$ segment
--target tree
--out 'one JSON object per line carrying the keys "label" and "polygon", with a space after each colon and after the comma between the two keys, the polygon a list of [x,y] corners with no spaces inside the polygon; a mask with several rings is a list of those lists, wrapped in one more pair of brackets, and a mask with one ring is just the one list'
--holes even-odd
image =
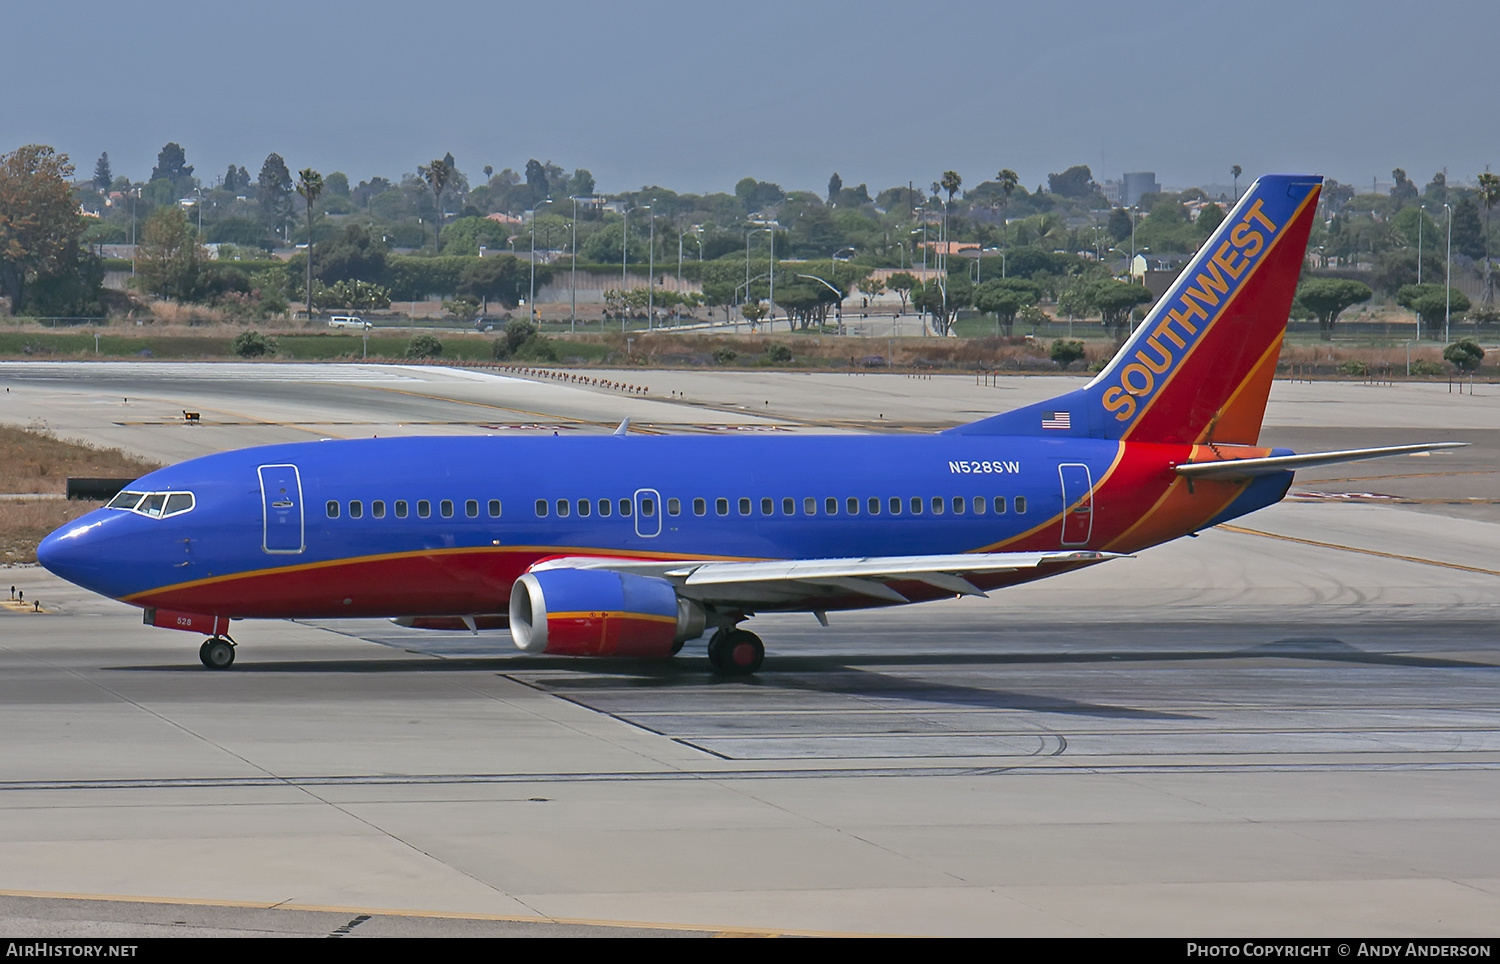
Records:
{"label": "tree", "polygon": [[531,192],[531,204],[533,211],[538,201],[550,196],[550,184],[545,168],[540,162],[533,158],[528,161],[525,168],[525,180]]}
{"label": "tree", "polygon": [[1479,367],[1485,355],[1485,350],[1472,339],[1464,338],[1447,346],[1443,353],[1443,358],[1455,366],[1461,373],[1470,372]]}
{"label": "tree", "polygon": [[1242,167],[1237,164],[1233,164],[1230,170],[1234,183],[1234,199],[1237,203],[1238,197],[1237,181],[1243,172]]}
{"label": "tree", "polygon": [[102,194],[108,191],[113,179],[109,160],[107,152],[103,152],[96,163],[95,172],[92,181],[97,191]]}
{"label": "tree", "polygon": [[320,173],[310,168],[300,170],[298,177],[297,192],[305,200],[308,224],[308,252],[306,282],[306,299],[309,320],[313,310],[312,287],[312,228],[315,202],[324,189],[323,179]]}
{"label": "tree", "polygon": [[832,205],[836,203],[839,195],[843,188],[843,183],[839,174],[835,171],[830,178],[828,184],[828,204]]}
{"label": "tree", "polygon": [[984,313],[995,315],[998,323],[1007,337],[1011,335],[1016,315],[1022,308],[1036,303],[1040,295],[1039,287],[1032,282],[1021,278],[1006,278],[985,282],[974,290],[973,305]]}
{"label": "tree", "polygon": [[77,263],[83,225],[68,181],[75,171],[67,156],[42,145],[29,145],[0,157],[0,294],[9,298],[11,315],[26,305],[27,286],[42,276],[64,272]]}
{"label": "tree", "polygon": [[1217,204],[1211,203],[1200,209],[1196,224],[1199,230],[1205,237],[1218,228],[1226,216],[1224,209]]}
{"label": "tree", "polygon": [[945,278],[936,278],[912,290],[911,297],[913,306],[930,314],[932,328],[935,333],[945,336],[950,333],[958,311],[971,304],[975,288],[965,275],[955,275]]}
{"label": "tree", "polygon": [[1008,247],[1008,224],[1003,216],[1008,209],[1010,198],[1019,185],[1019,178],[1016,172],[1005,167],[997,173],[996,180],[1003,194],[1002,209],[1002,247]]}
{"label": "tree", "polygon": [[273,152],[264,161],[257,180],[257,202],[261,210],[263,224],[274,233],[284,228],[290,216],[293,185],[291,174],[281,156]]}
{"label": "tree", "polygon": [[176,204],[155,209],[144,223],[137,255],[137,283],[146,291],[160,298],[185,302],[195,300],[204,256],[193,227],[184,211]]}
{"label": "tree", "polygon": [[434,223],[434,254],[440,249],[440,235],[443,219],[442,193],[448,182],[452,172],[446,159],[436,159],[424,168],[419,168],[419,172],[433,192],[437,212]]}
{"label": "tree", "polygon": [[1131,236],[1133,222],[1130,214],[1124,207],[1119,207],[1112,210],[1106,225],[1106,230],[1111,238],[1118,243]]}
{"label": "tree", "polygon": [[[488,312],[488,301],[493,298],[507,308],[515,308],[527,294],[530,277],[526,263],[514,256],[506,254],[475,259],[463,267],[457,288],[457,294],[479,300],[484,312]],[[550,280],[550,266],[538,265],[538,281]]]}
{"label": "tree", "polygon": [[917,277],[908,272],[896,272],[886,279],[886,287],[897,294],[901,301],[901,313],[904,315],[912,292],[918,285]]}
{"label": "tree", "polygon": [[1472,196],[1465,196],[1452,206],[1451,223],[1453,248],[1460,253],[1476,260],[1485,256],[1484,229],[1479,217],[1477,204]]}
{"label": "tree", "polygon": [[412,359],[420,359],[440,357],[444,351],[441,343],[436,337],[426,334],[420,334],[411,338],[405,351],[405,357]]}
{"label": "tree", "polygon": [[1403,202],[1416,199],[1419,193],[1417,187],[1408,177],[1405,171],[1399,167],[1391,171],[1394,183],[1390,191],[1390,196],[1398,201]]}
{"label": "tree", "polygon": [[168,142],[159,153],[158,160],[151,174],[149,181],[165,180],[171,183],[175,192],[183,195],[192,188],[193,166],[185,164],[185,153],[182,147],[174,142]]}
{"label": "tree", "polygon": [[1330,342],[1333,326],[1341,312],[1354,304],[1370,301],[1373,293],[1370,287],[1358,281],[1330,278],[1310,278],[1303,282],[1297,293],[1297,302],[1318,317],[1321,339]]}
{"label": "tree", "polygon": [[247,330],[236,336],[231,345],[231,349],[237,356],[245,358],[259,357],[274,353],[276,349],[275,341],[254,330]]}
{"label": "tree", "polygon": [[1485,284],[1483,303],[1488,306],[1494,302],[1494,290],[1489,245],[1491,212],[1496,203],[1500,203],[1500,176],[1487,171],[1478,175],[1478,187],[1477,194],[1486,211],[1484,239],[1485,273]]}
{"label": "tree", "polygon": [[347,225],[342,233],[315,246],[315,264],[314,277],[328,285],[343,281],[359,281],[382,283],[386,280],[388,251],[384,241],[365,225]]}
{"label": "tree", "polygon": [[1087,165],[1076,165],[1068,168],[1060,174],[1048,174],[1048,189],[1051,193],[1068,198],[1086,198],[1097,191],[1097,185],[1093,182],[1091,170]]}
{"label": "tree", "polygon": [[1102,325],[1118,340],[1124,336],[1131,312],[1136,306],[1151,301],[1153,296],[1144,286],[1112,279],[1103,279],[1092,284],[1087,291],[1088,302],[1100,312]]}
{"label": "tree", "polygon": [[1072,362],[1082,359],[1085,355],[1085,347],[1082,341],[1058,339],[1052,343],[1049,357],[1065,371],[1069,368]]}
{"label": "tree", "polygon": [[1446,319],[1459,317],[1471,307],[1471,301],[1458,289],[1447,289],[1441,284],[1425,283],[1420,285],[1403,286],[1397,293],[1397,304],[1413,311],[1419,316],[1432,338],[1441,337]]}

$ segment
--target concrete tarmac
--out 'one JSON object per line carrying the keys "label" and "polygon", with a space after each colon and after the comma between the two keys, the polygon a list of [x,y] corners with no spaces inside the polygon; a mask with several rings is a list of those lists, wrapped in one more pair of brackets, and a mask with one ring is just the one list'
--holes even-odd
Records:
{"label": "concrete tarmac", "polygon": [[[1264,440],[1309,449],[1459,438],[1476,444],[1455,452],[1331,467],[1302,477],[1287,502],[1224,527],[1106,565],[993,595],[879,612],[756,618],[770,655],[754,680],[712,677],[699,641],[670,662],[576,661],[517,654],[505,634],[421,633],[378,622],[246,624],[235,670],[213,674],[196,663],[197,638],[141,626],[138,611],[68,586],[33,566],[0,572],[27,600],[0,610],[0,932],[32,936],[285,935],[856,933],[990,935],[1489,936],[1500,914],[1500,710],[1499,391],[1448,398],[1444,386],[1276,385]],[[959,378],[649,372],[652,397],[425,367],[1,363],[0,419],[169,459],[262,441],[404,432],[607,432],[622,415],[660,431],[914,431],[958,422],[1064,391],[1068,379],[1019,377],[990,388]],[[181,407],[203,411],[204,426],[182,425]]]}

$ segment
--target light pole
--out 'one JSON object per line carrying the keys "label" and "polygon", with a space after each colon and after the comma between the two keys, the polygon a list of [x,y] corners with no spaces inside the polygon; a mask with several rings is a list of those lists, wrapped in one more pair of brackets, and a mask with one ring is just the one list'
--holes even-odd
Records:
{"label": "light pole", "polygon": [[577,250],[576,239],[577,207],[579,196],[571,196],[573,207],[571,254],[570,307],[570,334],[576,333],[576,256]]}
{"label": "light pole", "polygon": [[[648,331],[652,330],[654,319],[654,226],[655,216],[654,212],[648,217],[650,225],[648,247]],[[652,205],[647,205],[645,210],[652,211]]]}
{"label": "light pole", "polygon": [[622,204],[622,280],[620,295],[622,300],[621,321],[621,330],[623,335],[626,329],[628,314],[628,306],[624,305],[624,300],[627,282],[628,246],[628,206]]}
{"label": "light pole", "polygon": [[1451,311],[1451,246],[1452,208],[1445,201],[1444,206],[1447,211],[1447,245],[1445,291],[1445,311],[1444,342],[1448,342]]}
{"label": "light pole", "polygon": [[535,303],[535,251],[537,208],[542,204],[552,203],[550,198],[537,203],[531,211],[530,289],[528,305],[533,320],[539,327],[540,320]]}

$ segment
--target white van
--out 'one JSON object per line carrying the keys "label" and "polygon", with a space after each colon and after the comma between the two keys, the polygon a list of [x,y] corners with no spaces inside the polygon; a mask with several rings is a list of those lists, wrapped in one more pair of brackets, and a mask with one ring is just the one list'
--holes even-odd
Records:
{"label": "white van", "polygon": [[328,323],[329,327],[334,328],[351,328],[367,330],[373,328],[373,324],[365,321],[357,316],[332,316]]}

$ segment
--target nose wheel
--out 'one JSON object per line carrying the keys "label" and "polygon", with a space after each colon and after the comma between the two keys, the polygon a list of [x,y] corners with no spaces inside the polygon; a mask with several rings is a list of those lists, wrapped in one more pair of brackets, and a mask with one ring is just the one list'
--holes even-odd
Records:
{"label": "nose wheel", "polygon": [[764,646],[760,638],[749,631],[737,629],[720,629],[709,639],[708,654],[711,665],[718,674],[728,676],[743,676],[753,674],[761,667],[765,654]]}
{"label": "nose wheel", "polygon": [[200,648],[199,655],[200,660],[206,668],[219,670],[226,669],[233,665],[235,658],[235,643],[226,637],[214,637],[204,641]]}

